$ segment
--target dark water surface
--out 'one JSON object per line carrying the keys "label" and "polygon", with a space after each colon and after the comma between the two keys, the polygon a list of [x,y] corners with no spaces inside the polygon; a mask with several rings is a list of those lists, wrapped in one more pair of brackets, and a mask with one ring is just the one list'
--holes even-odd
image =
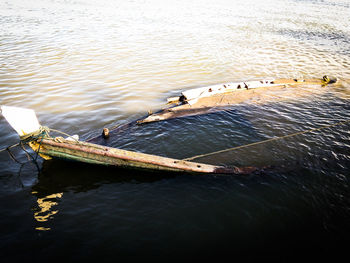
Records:
{"label": "dark water surface", "polygon": [[[287,90],[270,93],[271,99],[262,101],[252,98],[244,103],[208,113],[139,126],[133,123],[115,130],[109,140],[95,139],[100,144],[181,159],[332,124],[350,119],[350,24],[350,7],[348,1],[294,1],[290,0],[256,1],[122,1],[41,1],[0,1],[0,105],[19,106],[35,109],[42,124],[88,140],[100,134],[102,128],[125,124],[144,116],[148,109],[156,110],[164,106],[165,97],[178,95],[184,89],[229,81],[246,80],[270,77],[317,78],[330,73],[343,81],[336,87],[301,87],[291,97]],[[285,261],[326,259],[336,261],[348,253],[350,226],[350,127],[348,123],[326,129],[250,147],[200,158],[195,161],[219,165],[266,167],[257,173],[237,176],[196,175],[117,169],[58,160],[44,161],[38,157],[38,168],[18,146],[12,152],[20,164],[11,159],[6,152],[0,153],[0,252],[2,262],[65,260],[69,261],[94,259],[99,261],[142,260],[217,260],[227,256],[231,260],[272,260]],[[16,143],[19,138],[1,116],[0,121],[0,148]]]}
{"label": "dark water surface", "polygon": [[[86,259],[103,255],[111,259],[156,258],[192,257],[197,258],[226,254],[245,259],[293,259],[302,255],[312,258],[321,256],[338,257],[344,254],[348,242],[350,208],[349,177],[350,158],[349,153],[349,124],[336,127],[267,144],[203,158],[203,162],[228,165],[242,165],[271,166],[263,171],[251,175],[231,176],[197,175],[160,173],[110,168],[53,160],[40,164],[40,172],[29,162],[21,167],[2,154],[2,162],[7,164],[3,170],[1,180],[2,187],[0,201],[2,214],[1,249],[8,260],[32,258],[38,260],[56,257],[75,259]],[[204,153],[315,127],[350,118],[347,100],[326,96],[307,101],[256,106],[241,105],[220,112],[140,126],[132,125],[125,130],[112,135],[108,145],[182,158],[198,153]],[[26,159],[18,153],[22,162]]]}

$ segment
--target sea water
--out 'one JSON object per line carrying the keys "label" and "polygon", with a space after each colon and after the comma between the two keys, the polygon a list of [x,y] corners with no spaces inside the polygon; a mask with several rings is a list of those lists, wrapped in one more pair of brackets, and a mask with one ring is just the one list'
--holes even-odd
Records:
{"label": "sea water", "polygon": [[[219,111],[140,126],[133,124],[115,134],[106,144],[114,147],[176,158],[184,158],[221,150],[323,126],[350,119],[350,3],[345,0],[271,0],[267,1],[241,0],[118,1],[70,0],[7,1],[0,0],[0,104],[34,109],[41,124],[87,140],[100,135],[103,127],[111,128],[132,122],[164,107],[167,97],[179,95],[183,90],[220,83],[270,78],[320,78],[326,74],[342,80],[341,85],[311,92],[307,87],[297,90],[298,96],[284,96],[283,92],[272,92],[269,101],[259,101],[254,98]],[[229,255],[234,259],[292,259],[308,256],[312,259],[322,256],[333,259],[345,252],[350,226],[350,197],[349,193],[350,141],[349,123],[303,135],[205,157],[196,161],[220,165],[266,167],[257,173],[243,176],[227,176],[174,174],[107,168],[57,160],[44,162],[39,156],[35,165],[20,147],[11,149],[16,162],[5,152],[0,152],[0,246],[2,258],[11,261],[30,259],[41,261],[57,258],[64,260],[105,259],[182,259]],[[4,119],[0,118],[0,147],[4,148],[18,142],[18,137]],[[35,159],[35,153],[27,151]]]}

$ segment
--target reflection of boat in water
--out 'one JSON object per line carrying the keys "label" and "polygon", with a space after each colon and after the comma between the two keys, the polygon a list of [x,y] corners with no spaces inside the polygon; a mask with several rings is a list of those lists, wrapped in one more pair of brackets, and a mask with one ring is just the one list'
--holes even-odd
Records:
{"label": "reflection of boat in water", "polygon": [[[37,208],[33,209],[34,213],[34,219],[38,222],[39,226],[38,226],[34,229],[41,231],[45,231],[50,230],[50,227],[44,226],[49,220],[53,218],[55,214],[57,214],[59,210],[57,209],[58,201],[62,197],[63,193],[54,193],[47,196],[42,197],[37,199]],[[34,190],[32,193],[35,194]]]}
{"label": "reflection of boat in water", "polygon": [[166,177],[172,178],[177,173],[160,171],[143,170],[129,169],[87,164],[82,162],[78,162],[72,165],[72,162],[58,159],[53,159],[44,162],[38,176],[38,181],[32,188],[33,193],[36,197],[41,198],[52,194],[70,191],[77,192],[86,192],[90,190],[97,189],[101,184],[120,183],[142,183],[155,182]]}
{"label": "reflection of boat in water", "polygon": [[36,199],[36,203],[32,209],[35,222],[35,229],[39,231],[50,231],[55,222],[55,219],[61,210],[60,203],[67,192],[84,193],[96,189],[105,184],[122,184],[126,183],[130,184],[149,183],[164,179],[164,177],[173,177],[176,173],[168,172],[161,172],[145,170],[141,172],[138,170],[118,168],[113,168],[105,166],[93,165],[82,163],[76,163],[71,166],[72,162],[56,159],[43,162],[43,164],[37,179],[37,183],[31,188],[31,193]]}

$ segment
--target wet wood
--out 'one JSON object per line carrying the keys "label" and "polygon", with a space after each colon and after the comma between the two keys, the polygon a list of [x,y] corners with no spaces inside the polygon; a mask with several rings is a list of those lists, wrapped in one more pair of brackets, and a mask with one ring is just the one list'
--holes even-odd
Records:
{"label": "wet wood", "polygon": [[[189,103],[185,101],[180,101],[181,97],[173,97],[167,102],[177,103],[174,105],[153,114],[151,114],[145,118],[138,121],[139,124],[165,120],[175,118],[206,113],[211,111],[220,110],[222,107],[245,102],[253,102],[262,103],[272,101],[271,97],[274,97],[275,101],[295,98],[304,96],[309,94],[325,92],[328,90],[324,87],[329,83],[334,83],[334,80],[326,81],[323,79],[276,79],[266,84],[261,81],[262,85],[261,87],[248,88],[244,83],[237,88],[230,88],[228,92],[216,93],[211,96],[201,97],[195,100],[194,103]],[[295,89],[302,86],[307,87],[306,89]],[[223,87],[228,85],[222,84]],[[177,102],[175,98],[179,98]]]}
{"label": "wet wood", "polygon": [[59,139],[47,138],[31,143],[31,147],[43,157],[55,157],[89,163],[115,166],[139,168],[157,170],[198,173],[229,174],[241,174],[247,171],[239,168],[229,168],[225,167],[187,161],[136,152],[118,149],[80,141],[72,141],[66,140],[60,137]]}

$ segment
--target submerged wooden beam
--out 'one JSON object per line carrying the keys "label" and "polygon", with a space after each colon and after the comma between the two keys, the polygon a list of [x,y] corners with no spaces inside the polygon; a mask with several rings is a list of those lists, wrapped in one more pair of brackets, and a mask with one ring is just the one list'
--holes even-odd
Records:
{"label": "submerged wooden beam", "polygon": [[235,167],[231,168],[187,161],[136,152],[118,149],[80,141],[76,141],[66,140],[62,138],[58,140],[53,138],[45,138],[31,143],[31,147],[41,155],[44,156],[55,157],[89,163],[125,167],[130,167],[157,170],[199,173],[226,174],[240,174],[248,172],[252,170],[246,170]]}

